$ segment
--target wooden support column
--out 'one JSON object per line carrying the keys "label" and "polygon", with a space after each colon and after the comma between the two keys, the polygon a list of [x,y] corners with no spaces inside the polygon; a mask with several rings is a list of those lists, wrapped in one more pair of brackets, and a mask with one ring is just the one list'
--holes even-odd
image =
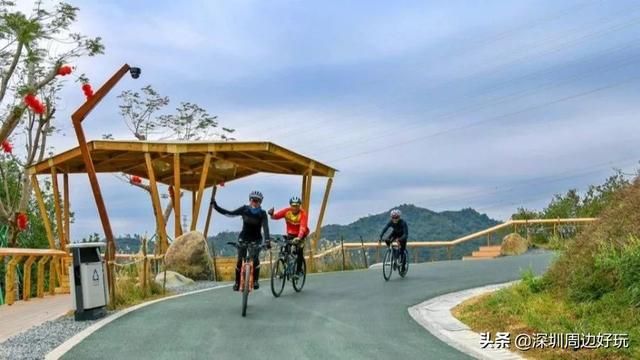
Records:
{"label": "wooden support column", "polygon": [[195,216],[196,201],[197,195],[197,190],[193,190],[192,193],[192,211],[191,218],[193,219]]}
{"label": "wooden support column", "polygon": [[51,170],[54,206],[56,219],[56,227],[58,235],[60,250],[65,250],[65,243],[64,227],[62,219],[62,211],[60,203],[60,194],[59,190],[58,181],[57,171],[55,167],[52,167]]}
{"label": "wooden support column", "polygon": [[38,261],[37,272],[37,297],[39,298],[43,298],[44,296],[44,272],[46,263],[52,258],[49,256],[44,256]]}
{"label": "wooden support column", "polygon": [[50,269],[49,278],[49,292],[50,296],[55,294],[55,290],[56,272],[57,266],[56,268],[57,257],[53,256],[50,262],[49,269]]}
{"label": "wooden support column", "polygon": [[160,238],[160,242],[162,247],[162,253],[165,253],[168,247],[168,243],[166,233],[166,229],[162,210],[154,171],[151,156],[149,153],[145,153],[145,159],[148,177],[150,182],[149,185],[151,192],[152,202],[156,219],[157,230],[158,232],[157,236]]}
{"label": "wooden support column", "polygon": [[182,235],[181,214],[181,181],[180,158],[180,154],[176,153],[173,157],[174,175],[174,215],[175,229],[174,234],[175,238],[176,238]]}
{"label": "wooden support column", "polygon": [[207,153],[204,161],[196,200],[196,204],[194,206],[194,215],[192,219],[190,230],[195,232],[196,228],[201,204],[204,194],[204,189],[205,187],[211,160],[211,154]]}
{"label": "wooden support column", "polygon": [[23,288],[23,300],[28,301],[31,296],[31,269],[33,264],[36,259],[34,255],[28,257],[28,258],[24,265]]}
{"label": "wooden support column", "polygon": [[[64,226],[65,242],[67,245],[71,242],[70,235],[70,210],[69,187],[69,178],[67,173],[64,173],[63,179],[64,185],[63,183],[64,189]],[[66,251],[64,248],[61,250]]]}
{"label": "wooden support column", "polygon": [[312,241],[311,248],[311,256],[317,249],[317,245],[321,235],[321,229],[325,213],[326,207],[328,203],[329,196],[332,186],[333,178],[328,178],[327,181],[318,219],[316,225],[316,227]]}
{"label": "wooden support column", "polygon": [[32,185],[38,205],[47,237],[51,249],[56,249],[55,242],[48,215],[43,197],[35,173],[31,177],[31,181]]}
{"label": "wooden support column", "polygon": [[14,256],[8,263],[6,268],[5,281],[6,290],[5,299],[5,304],[12,305],[15,301],[15,291],[14,284],[15,286],[16,267],[22,258],[22,256]]}

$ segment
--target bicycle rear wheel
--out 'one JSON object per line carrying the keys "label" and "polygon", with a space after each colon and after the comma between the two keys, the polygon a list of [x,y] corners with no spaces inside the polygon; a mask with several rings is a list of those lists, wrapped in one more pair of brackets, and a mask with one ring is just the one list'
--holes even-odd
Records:
{"label": "bicycle rear wheel", "polygon": [[272,294],[276,297],[280,296],[284,288],[286,282],[285,269],[285,264],[282,259],[278,259],[273,266],[271,274],[271,286]]}
{"label": "bicycle rear wheel", "polygon": [[248,265],[246,265],[243,270],[244,272],[244,285],[242,291],[243,291],[242,296],[242,316],[245,317],[248,303],[248,297],[250,289],[251,283],[250,285],[251,267]]}
{"label": "bicycle rear wheel", "polygon": [[408,256],[408,252],[406,249],[404,252],[404,265],[401,264],[399,271],[399,275],[404,278],[408,272],[409,266]]}
{"label": "bicycle rear wheel", "polygon": [[392,269],[393,259],[392,250],[390,249],[389,248],[385,254],[383,262],[383,277],[387,282],[390,278],[393,270]]}
{"label": "bicycle rear wheel", "polygon": [[306,279],[306,263],[304,260],[302,263],[302,277],[294,278],[292,278],[292,283],[293,287],[296,292],[300,292],[304,286]]}

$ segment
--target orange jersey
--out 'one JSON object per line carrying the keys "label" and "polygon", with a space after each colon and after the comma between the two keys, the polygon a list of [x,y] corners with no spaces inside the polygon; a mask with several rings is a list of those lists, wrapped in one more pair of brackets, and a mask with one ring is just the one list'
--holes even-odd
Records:
{"label": "orange jersey", "polygon": [[276,220],[284,218],[286,222],[287,234],[302,238],[308,235],[309,231],[308,226],[308,217],[305,211],[302,208],[297,215],[293,213],[292,208],[288,207],[281,210],[275,213],[272,218]]}

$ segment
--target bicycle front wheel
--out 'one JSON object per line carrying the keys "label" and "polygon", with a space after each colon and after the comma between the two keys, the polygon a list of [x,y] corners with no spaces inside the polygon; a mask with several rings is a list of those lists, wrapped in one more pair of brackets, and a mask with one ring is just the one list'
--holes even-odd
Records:
{"label": "bicycle front wheel", "polygon": [[383,277],[387,282],[390,278],[393,270],[392,268],[393,262],[393,257],[392,250],[390,249],[389,248],[385,254],[383,262]]}
{"label": "bicycle front wheel", "polygon": [[252,284],[250,284],[251,268],[251,267],[247,265],[243,270],[244,272],[244,286],[242,290],[242,316],[245,317],[248,303],[248,299],[250,288]]}
{"label": "bicycle front wheel", "polygon": [[285,264],[282,259],[278,259],[274,264],[272,269],[271,276],[271,286],[272,294],[276,297],[280,296],[284,288],[286,282],[285,269]]}
{"label": "bicycle front wheel", "polygon": [[304,260],[302,263],[302,268],[301,272],[298,272],[298,274],[302,273],[302,277],[297,277],[292,278],[292,283],[293,287],[296,292],[300,292],[304,286],[306,279],[306,263]]}

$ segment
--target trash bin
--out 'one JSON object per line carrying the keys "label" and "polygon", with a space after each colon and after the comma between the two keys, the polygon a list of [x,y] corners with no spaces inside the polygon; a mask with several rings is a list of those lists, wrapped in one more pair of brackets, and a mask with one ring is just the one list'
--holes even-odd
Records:
{"label": "trash bin", "polygon": [[108,290],[106,280],[106,266],[100,255],[100,248],[106,247],[106,243],[96,242],[91,243],[75,243],[68,246],[72,253],[73,262],[69,269],[69,274],[71,294],[74,303],[75,317],[76,321],[97,319],[106,315],[106,307],[108,300]]}

